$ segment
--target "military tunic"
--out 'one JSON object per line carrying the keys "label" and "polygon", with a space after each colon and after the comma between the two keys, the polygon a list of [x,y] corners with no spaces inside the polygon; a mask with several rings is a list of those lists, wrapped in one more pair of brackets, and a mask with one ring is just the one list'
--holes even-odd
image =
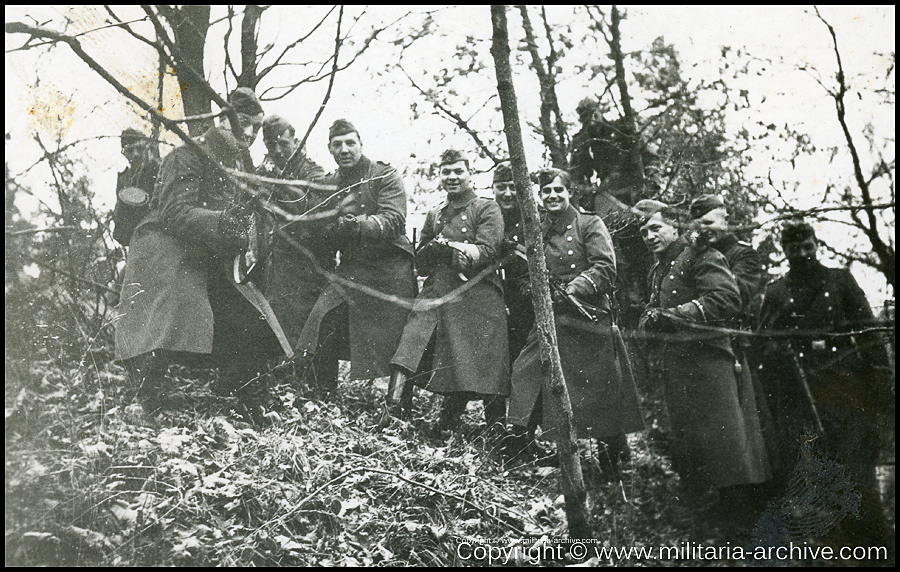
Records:
{"label": "military tunic", "polygon": [[[412,300],[416,294],[412,247],[405,234],[407,200],[402,180],[396,169],[384,163],[372,161],[363,156],[354,168],[337,170],[328,180],[344,190],[322,208],[337,208],[340,214],[354,215],[360,222],[359,241],[340,244],[340,263],[335,272],[336,277],[400,299]],[[406,307],[334,281],[327,285],[314,306],[299,338],[297,351],[315,353],[318,344],[320,328],[326,315],[343,304],[348,303],[349,335],[342,357],[351,359],[351,379],[368,379],[390,374],[389,361],[396,348],[409,312]]]}
{"label": "military tunic", "polygon": [[[222,210],[238,201],[238,191],[227,178],[196,151],[187,145],[177,148],[163,160],[149,214],[138,225],[132,238],[123,281],[115,333],[116,359],[125,360],[157,350],[194,354],[207,354],[235,359],[260,351],[249,341],[267,338],[263,346],[277,348],[277,344],[258,312],[232,286],[226,275],[240,246],[239,241],[219,228]],[[241,168],[242,149],[231,133],[214,127],[196,140],[212,159],[224,167]]]}
{"label": "military tunic", "polygon": [[[571,206],[556,219],[545,216],[542,222],[545,256],[550,279],[557,281],[564,287],[578,277],[588,289],[577,297],[597,310],[598,322],[593,322],[564,303],[554,308],[558,345],[563,371],[572,407],[574,426],[596,438],[610,437],[644,429],[634,381],[621,367],[620,354],[624,349],[617,330],[613,331],[609,300],[616,277],[616,263],[611,238],[601,218],[581,213]],[[513,365],[512,384],[508,418],[513,425],[526,426],[542,390],[546,373],[541,361],[536,327],[532,327],[525,346]],[[559,413],[544,393],[544,430],[552,430],[559,422]]]}
{"label": "military tunic", "polygon": [[[417,264],[419,273],[427,277],[404,330],[402,338],[391,363],[413,373],[421,369],[435,370],[425,389],[441,394],[464,393],[483,395],[509,395],[509,366],[506,313],[499,276],[493,271],[475,282],[476,276],[495,262],[502,241],[503,223],[501,211],[494,201],[478,197],[470,190],[459,197],[445,203],[428,213],[423,227]],[[460,277],[460,272],[445,261],[435,261],[428,255],[430,242],[439,235],[448,240],[476,245],[479,252],[478,261],[465,273],[466,280]],[[464,286],[471,287],[455,299],[435,308],[425,307],[432,300],[449,294]],[[420,363],[433,334],[435,338],[433,356],[430,364]]]}
{"label": "military tunic", "polygon": [[768,462],[762,450],[758,424],[747,423],[740,405],[731,343],[728,335],[694,329],[684,322],[723,327],[740,312],[740,291],[724,257],[717,250],[689,245],[683,238],[673,242],[650,271],[651,299],[647,309],[662,309],[680,320],[655,324],[642,318],[641,327],[656,338],[650,345],[651,355],[656,364],[655,373],[662,377],[667,408],[671,424],[673,466],[689,484],[702,487],[710,485],[720,488],[735,485],[761,483],[769,478]]}

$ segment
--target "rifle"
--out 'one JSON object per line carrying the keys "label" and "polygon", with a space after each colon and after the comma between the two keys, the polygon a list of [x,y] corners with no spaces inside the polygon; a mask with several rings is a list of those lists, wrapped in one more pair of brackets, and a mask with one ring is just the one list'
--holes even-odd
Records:
{"label": "rifle", "polygon": [[586,305],[579,301],[574,295],[567,293],[564,286],[558,281],[550,277],[549,281],[550,287],[554,290],[578,310],[578,312],[593,322],[598,322],[597,316],[587,309]]}
{"label": "rifle", "polygon": [[809,385],[807,375],[801,363],[797,354],[794,350],[792,344],[788,342],[788,349],[795,371],[801,383],[813,416],[820,435],[824,435],[824,429],[815,402],[814,398]]}

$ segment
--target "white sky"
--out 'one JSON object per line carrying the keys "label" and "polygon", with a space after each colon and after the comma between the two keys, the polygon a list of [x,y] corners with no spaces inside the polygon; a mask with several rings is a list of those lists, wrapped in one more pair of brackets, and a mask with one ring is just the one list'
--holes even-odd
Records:
{"label": "white sky", "polygon": [[[645,50],[658,35],[677,47],[687,76],[701,77],[716,69],[722,44],[742,49],[760,58],[787,61],[767,68],[746,83],[756,116],[780,125],[788,123],[812,134],[820,147],[842,143],[832,104],[810,74],[794,70],[801,62],[821,71],[826,80],[835,69],[831,39],[809,7],[699,6],[625,7],[628,15],[622,26],[624,51]],[[406,172],[434,158],[447,146],[474,147],[469,138],[432,112],[394,67],[397,48],[386,41],[403,35],[395,28],[385,33],[350,69],[338,75],[331,100],[308,142],[309,155],[329,171],[334,165],[325,148],[328,125],[338,117],[348,117],[361,130],[366,155],[389,162]],[[53,133],[63,133],[63,143],[88,137],[115,136],[134,119],[121,109],[120,98],[62,45],[38,59],[35,52],[8,52],[22,43],[21,37],[6,36],[5,129],[13,137],[4,157],[13,175],[21,172],[41,156],[30,136],[38,126],[47,145],[52,145]],[[872,54],[895,52],[895,6],[828,6],[819,8],[836,29],[847,72],[883,73],[887,61]],[[490,17],[487,5],[440,9],[435,15],[437,33],[421,41],[403,57],[402,64],[418,82],[429,85],[429,76],[445,64],[467,34],[484,41],[490,38]],[[138,93],[154,93],[157,75],[154,54],[121,31],[109,29],[81,36],[86,49]],[[6,21],[45,22],[53,29],[63,30],[62,17],[70,18],[68,32],[80,32],[100,25],[105,15],[101,7],[5,6]],[[106,138],[82,147],[89,150],[86,166],[101,201],[112,205],[116,172],[124,166],[116,138]],[[260,43],[286,41],[308,28],[313,15],[325,13],[330,7],[273,7],[264,17]],[[282,114],[304,127],[313,116],[325,89],[323,81],[265,106],[267,111]],[[800,182],[797,207],[816,206],[822,182],[821,166],[809,165],[794,169],[777,168],[776,175],[787,183]],[[530,71],[519,65],[516,86],[522,112],[534,119],[538,108],[536,83]],[[559,87],[560,106],[574,126],[574,104],[597,89],[572,77]],[[466,79],[473,106],[482,104],[496,87],[492,66]],[[366,22],[389,21],[411,10],[428,10],[428,7],[371,7],[355,34],[364,34]],[[321,41],[304,49],[305,58],[322,60],[330,53],[334,19],[321,29]],[[851,123],[858,128],[876,109],[867,99],[848,98]],[[854,269],[874,302],[883,288],[871,274]],[[530,169],[540,167],[541,143],[526,132]],[[894,112],[879,108],[876,124],[894,136]],[[548,6],[548,16],[552,24],[567,23],[571,9]],[[38,167],[25,180],[38,189],[46,171]],[[213,65],[212,85],[225,91],[220,66]],[[518,14],[510,10],[511,36],[520,37]],[[115,7],[122,16],[142,15],[136,7]],[[265,152],[259,140],[252,150],[258,159]],[[736,126],[751,120],[749,115],[733,117]],[[285,82],[290,78],[272,73],[271,83]],[[415,204],[413,210],[419,214],[430,205]],[[211,46],[208,59],[222,59]],[[225,14],[222,8],[214,8],[213,17]],[[414,120],[411,106],[415,105],[420,117]],[[459,109],[464,116],[477,110]],[[774,165],[761,162],[763,171]],[[421,225],[414,216],[410,226]],[[348,16],[360,8],[347,8]]]}

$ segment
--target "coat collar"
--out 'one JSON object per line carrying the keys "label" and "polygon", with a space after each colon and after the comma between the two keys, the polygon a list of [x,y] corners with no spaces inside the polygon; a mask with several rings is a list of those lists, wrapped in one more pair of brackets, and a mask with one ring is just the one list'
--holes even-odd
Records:
{"label": "coat collar", "polygon": [[716,245],[716,249],[723,253],[726,252],[738,244],[738,239],[733,233],[729,233],[722,236]]}
{"label": "coat collar", "polygon": [[362,179],[368,172],[372,164],[371,160],[364,155],[362,155],[356,165],[347,169],[338,168],[338,173],[340,181],[352,181]]}
{"label": "coat collar", "polygon": [[449,197],[444,200],[440,207],[442,211],[449,207],[453,210],[460,210],[466,207],[474,201],[477,197],[475,190],[471,188],[451,200]]}
{"label": "coat collar", "polygon": [[544,236],[553,235],[563,235],[576,218],[578,213],[576,209],[570,204],[566,211],[565,211],[555,218],[546,213],[542,221],[542,231]]}
{"label": "coat collar", "polygon": [[658,267],[664,267],[669,264],[679,256],[688,246],[688,240],[684,237],[680,237],[672,242],[660,258],[659,257]]}

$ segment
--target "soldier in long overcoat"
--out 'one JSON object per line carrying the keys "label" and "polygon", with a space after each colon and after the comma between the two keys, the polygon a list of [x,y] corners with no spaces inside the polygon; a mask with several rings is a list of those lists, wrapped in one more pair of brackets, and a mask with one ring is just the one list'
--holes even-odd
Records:
{"label": "soldier in long overcoat", "polygon": [[769,476],[768,462],[755,445],[762,437],[751,434],[753,425],[746,422],[739,400],[733,353],[729,335],[690,326],[724,326],[740,311],[740,295],[736,281],[723,255],[714,249],[691,244],[680,235],[678,217],[660,201],[644,200],[634,206],[646,216],[641,228],[642,239],[657,259],[650,273],[650,300],[639,325],[650,339],[648,349],[656,374],[662,377],[671,428],[673,468],[679,472],[688,491],[699,495],[710,486],[720,489],[736,485],[763,483]]}
{"label": "soldier in long overcoat", "polygon": [[[289,220],[276,216],[269,221],[271,238],[270,254],[265,274],[265,294],[291,345],[295,344],[319,296],[327,283],[327,272],[333,272],[335,265],[335,250],[326,238],[325,228],[328,223],[320,220]],[[321,184],[325,182],[326,172],[300,149],[294,126],[277,114],[265,117],[262,128],[263,136],[268,154],[256,172],[262,176]],[[291,215],[304,215],[330,194],[326,186],[289,187],[282,185],[272,185],[268,200],[281,210]],[[296,242],[302,249],[291,243]]]}
{"label": "soldier in long overcoat", "polygon": [[122,153],[128,161],[128,166],[122,171],[118,173],[116,187],[117,199],[113,216],[114,225],[113,238],[123,246],[128,246],[132,233],[139,222],[142,212],[129,207],[119,196],[119,192],[124,189],[135,188],[142,190],[148,197],[152,196],[160,165],[159,151],[155,141],[151,140],[135,128],[127,128],[122,132],[121,139]]}
{"label": "soldier in long overcoat", "polygon": [[[699,243],[708,245],[723,254],[736,281],[741,297],[740,313],[728,324],[732,328],[751,332],[756,322],[759,311],[763,286],[762,261],[752,245],[739,239],[729,228],[728,214],[724,200],[718,195],[702,195],[691,201],[690,214]],[[739,382],[739,397],[753,448],[757,449],[754,454],[767,457],[771,466],[775,452],[775,431],[774,424],[764,391],[750,364],[750,336],[731,336],[732,349],[735,355],[735,369]],[[755,506],[754,513],[764,507],[765,495],[756,487],[739,487],[725,493],[735,497],[735,504],[740,497],[748,507]],[[762,435],[761,441],[756,439],[756,435]]]}
{"label": "soldier in long overcoat", "polygon": [[254,94],[245,88],[238,88],[229,98],[244,129],[243,139],[235,138],[226,120],[221,127],[212,128],[195,140],[204,153],[189,145],[176,148],[162,163],[150,211],[135,229],[125,270],[115,335],[117,359],[126,362],[136,378],[140,396],[155,409],[158,405],[160,384],[169,362],[195,356],[211,356],[213,364],[221,366],[226,376],[225,385],[234,386],[256,374],[267,349],[278,347],[256,309],[239,294],[228,278],[234,256],[241,247],[246,212],[237,189],[220,167],[242,169],[247,147],[254,139],[262,121],[262,110]]}
{"label": "soldier in long overcoat", "polygon": [[[460,152],[452,149],[442,153],[440,164],[441,187],[447,192],[447,201],[428,213],[420,236],[422,245],[417,254],[417,267],[419,274],[427,277],[403,332],[403,336],[391,363],[403,373],[410,375],[423,371],[430,374],[422,383],[427,390],[445,395],[438,431],[446,431],[457,427],[469,399],[484,399],[488,426],[502,422],[509,385],[506,311],[499,276],[488,268],[495,262],[503,239],[503,217],[495,201],[478,197],[471,186],[468,158]],[[470,288],[440,306],[430,307],[433,300],[450,294],[465,286]],[[433,349],[426,353],[433,339]]]}
{"label": "soldier in long overcoat", "polygon": [[[413,249],[405,233],[407,200],[402,180],[396,169],[384,163],[370,160],[362,154],[362,144],[358,131],[348,120],[340,119],[334,122],[329,131],[329,149],[339,168],[327,178],[340,191],[309,212],[336,211],[326,237],[339,251],[340,263],[335,272],[336,279],[325,287],[312,310],[298,340],[297,351],[315,355],[313,363],[320,388],[330,390],[336,386],[338,358],[350,359],[352,379],[368,379],[390,375],[389,363],[402,333],[409,310],[401,303],[413,300],[417,290],[413,267]],[[376,296],[366,290],[373,290],[380,294]]]}
{"label": "soldier in long overcoat", "polygon": [[[539,173],[540,194],[545,210],[542,226],[546,262],[554,298],[554,312],[560,358],[572,408],[574,425],[582,437],[594,437],[604,446],[601,461],[615,465],[626,450],[625,434],[644,429],[634,380],[623,372],[620,353],[625,347],[614,336],[610,299],[616,278],[616,262],[610,234],[600,217],[578,211],[570,202],[570,179],[568,173],[555,169],[547,169]],[[508,417],[518,435],[528,425],[536,406],[542,399],[544,416],[542,424],[545,431],[552,431],[558,425],[560,413],[542,390],[547,372],[541,363],[537,329],[532,327],[524,347],[514,363]],[[562,292],[577,300],[594,319],[585,316]],[[523,281],[524,292],[530,296],[530,282]]]}
{"label": "soldier in long overcoat", "polygon": [[[761,310],[759,336],[760,378],[769,393],[777,429],[779,461],[776,465],[776,482],[785,487],[801,457],[801,447],[809,455],[835,462],[840,467],[826,478],[839,480],[843,498],[830,499],[831,506],[858,502],[858,513],[851,512],[839,524],[837,541],[848,545],[865,546],[893,546],[893,540],[884,518],[876,475],[876,465],[880,450],[879,425],[893,426],[894,418],[894,399],[890,387],[890,372],[885,340],[877,333],[845,334],[870,328],[875,319],[864,293],[848,269],[828,268],[817,260],[818,241],[813,227],[805,221],[788,221],[782,230],[781,241],[790,268],[787,274],[767,287]],[[810,478],[801,471],[800,478]]]}

